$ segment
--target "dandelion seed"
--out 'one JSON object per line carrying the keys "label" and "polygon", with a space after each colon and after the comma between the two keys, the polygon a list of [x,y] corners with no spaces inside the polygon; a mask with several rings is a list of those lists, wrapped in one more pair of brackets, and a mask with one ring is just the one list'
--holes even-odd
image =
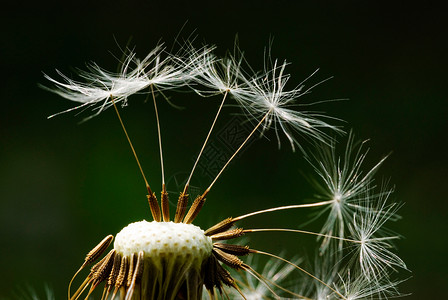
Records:
{"label": "dandelion seed", "polygon": [[225,57],[221,58],[216,57],[213,53],[209,52],[205,55],[200,55],[200,59],[194,59],[195,63],[190,65],[190,66],[197,75],[193,80],[197,85],[192,87],[199,95],[206,96],[211,96],[217,94],[229,93],[231,95],[236,98],[244,97],[242,95],[251,95],[245,82],[247,81],[243,68],[243,64],[247,64],[244,59],[243,55],[239,49],[236,49],[237,54],[232,54],[228,53]]}
{"label": "dandelion seed", "polygon": [[164,90],[176,88],[185,85],[188,78],[182,70],[185,66],[173,63],[173,59],[170,55],[166,55],[163,59],[164,52],[163,47],[160,45],[153,50],[142,60],[137,59],[135,53],[131,51],[126,57],[119,73],[114,73],[106,71],[94,63],[88,66],[88,71],[79,70],[79,76],[87,82],[76,81],[58,71],[57,72],[61,77],[63,81],[59,81],[45,74],[44,77],[54,84],[55,88],[42,87],[67,99],[81,104],[77,106],[50,116],[50,118],[60,114],[80,109],[86,107],[93,107],[95,113],[92,117],[97,115],[114,104],[111,102],[112,97],[116,103],[126,104],[128,97],[142,91],[150,86],[156,86],[158,90]]}
{"label": "dandelion seed", "polygon": [[[362,170],[364,162],[369,150],[364,150],[364,142],[358,144],[354,143],[354,134],[350,132],[345,148],[345,152],[342,157],[337,155],[334,145],[319,145],[316,152],[310,154],[307,159],[314,168],[322,182],[316,182],[319,193],[320,191],[319,199],[324,201],[323,209],[319,215],[320,216],[328,211],[328,216],[322,228],[321,233],[329,235],[336,235],[340,237],[346,236],[346,225],[352,221],[355,213],[369,208],[369,202],[382,195],[373,195],[368,199],[362,200],[360,195],[365,193],[367,187],[373,188],[374,175],[385,160],[387,156],[382,159],[368,171],[366,173]],[[321,247],[321,251],[326,251],[330,244],[331,239],[324,238]],[[337,250],[341,250],[342,244],[340,241]]]}
{"label": "dandelion seed", "polygon": [[[392,241],[400,238],[397,235],[393,236],[385,234],[384,224],[389,220],[394,218],[399,207],[396,203],[390,204],[385,203],[390,194],[390,192],[382,196],[378,202],[371,202],[370,207],[353,215],[353,222],[350,224],[349,229],[354,239],[360,242],[354,245],[357,252],[357,260],[364,277],[368,280],[380,282],[385,279],[385,274],[387,274],[396,267],[406,269],[406,265],[401,258],[389,249],[393,249]],[[370,198],[367,191],[365,198]]]}
{"label": "dandelion seed", "polygon": [[250,119],[258,120],[264,116],[267,116],[264,120],[262,131],[264,132],[271,128],[274,130],[280,147],[280,130],[285,135],[290,143],[291,147],[294,152],[296,146],[303,150],[302,146],[296,136],[298,134],[306,138],[312,138],[327,143],[331,140],[328,135],[322,131],[323,127],[338,133],[344,132],[339,128],[329,124],[322,120],[329,117],[315,112],[294,110],[293,107],[297,107],[301,104],[297,102],[300,97],[310,92],[313,86],[304,91],[304,82],[314,75],[314,73],[307,78],[297,87],[287,92],[286,85],[291,75],[284,73],[288,62],[279,63],[275,60],[272,68],[259,75],[256,75],[249,79],[243,78],[247,92],[235,94],[235,98],[246,112]]}
{"label": "dandelion seed", "polygon": [[[298,133],[307,138],[311,138],[326,142],[332,139],[321,129],[326,128],[339,133],[344,132],[337,127],[329,124],[322,120],[329,117],[319,113],[306,111],[299,111],[292,108],[299,106],[298,98],[310,92],[313,86],[303,91],[306,79],[295,89],[286,92],[285,87],[290,75],[285,73],[287,62],[280,64],[275,60],[272,68],[261,73],[255,72],[245,59],[237,44],[234,53],[220,59],[210,52],[205,55],[193,55],[195,63],[189,64],[192,73],[196,74],[192,81],[197,83],[200,87],[192,87],[197,93],[203,96],[228,93],[234,98],[247,115],[249,119],[257,123],[263,119],[262,133],[273,127],[280,145],[279,131],[283,132],[291,144],[293,151],[296,145],[302,147],[294,133]],[[192,48],[191,53],[199,53]],[[205,90],[201,87],[205,87],[210,90]]]}

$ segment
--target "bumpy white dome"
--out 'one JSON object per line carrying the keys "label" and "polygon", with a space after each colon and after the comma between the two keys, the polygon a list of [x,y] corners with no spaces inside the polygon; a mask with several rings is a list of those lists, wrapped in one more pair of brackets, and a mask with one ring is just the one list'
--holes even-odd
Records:
{"label": "bumpy white dome", "polygon": [[114,249],[124,256],[131,256],[132,252],[136,254],[141,251],[144,251],[146,257],[150,257],[154,259],[165,257],[174,257],[178,258],[183,257],[201,262],[205,259],[210,256],[212,249],[212,242],[211,238],[204,235],[204,231],[195,225],[169,222],[149,222],[143,221],[132,223],[121,230],[116,236],[114,244]]}

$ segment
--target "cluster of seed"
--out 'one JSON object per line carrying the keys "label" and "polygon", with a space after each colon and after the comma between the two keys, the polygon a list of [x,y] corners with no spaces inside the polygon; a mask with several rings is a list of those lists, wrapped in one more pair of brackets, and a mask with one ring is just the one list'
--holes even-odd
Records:
{"label": "cluster of seed", "polygon": [[[47,89],[63,97],[81,104],[64,112],[93,107],[97,115],[109,107],[114,107],[140,169],[146,185],[148,202],[154,222],[141,221],[129,224],[117,234],[113,249],[91,268],[89,275],[72,296],[70,288],[73,280],[69,283],[68,300],[78,300],[87,290],[87,300],[100,283],[105,282],[102,299],[138,300],[143,299],[185,299],[196,300],[201,299],[204,286],[211,299],[228,297],[225,287],[230,287],[246,300],[254,297],[245,297],[244,284],[226,269],[230,268],[251,276],[265,285],[271,294],[280,299],[271,286],[299,299],[311,299],[288,290],[275,283],[279,276],[260,274],[240,258],[250,254],[266,255],[288,264],[319,284],[316,294],[316,299],[371,299],[399,295],[395,287],[401,281],[394,281],[389,278],[395,267],[406,269],[404,262],[388,249],[394,246],[387,241],[398,238],[384,234],[379,230],[385,222],[395,218],[396,204],[385,204],[391,191],[386,189],[376,193],[373,176],[385,157],[365,174],[360,170],[367,153],[353,143],[353,134],[349,135],[346,152],[341,159],[334,150],[335,140],[324,129],[337,133],[344,133],[339,127],[326,123],[327,116],[316,112],[293,109],[302,104],[297,99],[308,93],[312,87],[305,89],[303,84],[309,77],[292,90],[284,90],[290,76],[284,71],[288,63],[275,60],[266,66],[263,72],[244,71],[246,61],[241,54],[218,58],[212,53],[215,47],[205,46],[197,50],[187,42],[181,52],[175,55],[167,54],[162,46],[158,46],[142,60],[138,60],[132,51],[125,59],[120,73],[108,73],[93,63],[88,72],[79,73],[88,83],[77,82],[60,73],[63,80],[59,81],[45,75],[56,87]],[[280,131],[285,135],[293,150],[297,147],[302,150],[323,182],[321,186],[322,201],[270,208],[223,220],[205,231],[191,224],[199,214],[213,185],[232,160],[257,132],[263,133],[270,129],[274,129],[280,147]],[[175,213],[171,221],[169,200],[165,185],[160,127],[155,92],[188,87],[202,96],[222,94],[223,98],[188,180],[179,196]],[[255,121],[255,127],[220,170],[207,189],[193,201],[188,210],[190,180],[227,98],[233,98],[251,122]],[[157,123],[162,171],[162,187],[160,203],[150,187],[122,121],[116,103],[126,104],[128,97],[137,93],[152,93]],[[281,231],[315,235],[322,239],[321,254],[329,254],[321,275],[316,276],[282,257],[238,244],[235,240],[248,232]],[[318,206],[329,213],[320,233],[288,228],[247,229],[233,227],[236,222],[251,216],[274,211]],[[109,235],[88,253],[83,264],[73,278],[85,267],[96,262],[112,243],[113,236]],[[355,247],[356,258],[342,268],[346,241]],[[300,136],[318,141],[316,149],[306,153]],[[327,266],[335,264],[330,273]],[[353,284],[351,278],[357,278]]]}

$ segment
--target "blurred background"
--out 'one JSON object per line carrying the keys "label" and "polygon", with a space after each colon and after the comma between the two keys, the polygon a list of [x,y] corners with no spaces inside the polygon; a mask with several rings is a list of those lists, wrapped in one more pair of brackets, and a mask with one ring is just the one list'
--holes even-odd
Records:
{"label": "blurred background", "polygon": [[[359,139],[371,139],[366,167],[371,167],[386,154],[393,152],[378,173],[377,180],[388,179],[397,187],[392,199],[405,203],[399,213],[404,219],[389,226],[405,237],[397,243],[399,253],[412,272],[403,275],[410,278],[401,286],[401,292],[412,293],[409,299],[443,299],[448,285],[448,268],[446,256],[448,207],[447,202],[447,87],[448,47],[446,14],[448,7],[447,1],[429,2],[327,1],[237,1],[194,3],[190,1],[79,1],[71,3],[41,1],[30,3],[16,3],[1,12],[1,45],[0,174],[0,298],[10,299],[19,290],[30,286],[42,295],[46,284],[52,287],[58,300],[65,297],[67,283],[83,261],[84,255],[107,234],[115,234],[130,222],[151,218],[146,200],[144,184],[114,112],[110,110],[87,122],[78,124],[87,114],[68,113],[48,120],[49,115],[73,107],[72,103],[39,88],[38,84],[48,85],[42,72],[56,77],[55,68],[74,78],[75,68],[85,69],[86,63],[93,61],[114,72],[121,49],[129,43],[142,58],[161,40],[172,46],[176,36],[186,38],[194,32],[197,44],[205,43],[218,45],[217,54],[233,49],[236,34],[247,59],[255,69],[263,69],[264,48],[272,41],[272,57],[289,60],[290,89],[320,67],[310,84],[334,76],[303,99],[308,102],[342,98],[350,100],[320,104],[315,108],[345,121],[344,128],[352,128]],[[195,223],[205,228],[224,218],[283,204],[301,203],[311,198],[314,192],[305,178],[313,172],[298,152],[292,153],[285,139],[279,152],[274,135],[268,135],[268,139],[254,140],[223,175],[210,193],[204,210]],[[176,192],[190,169],[204,139],[220,98],[202,99],[193,94],[169,93],[170,101],[184,108],[180,110],[160,101],[160,116],[162,125],[166,174],[170,191]],[[153,189],[159,192],[160,172],[156,131],[153,108],[143,97],[135,96],[121,113]],[[313,238],[285,235],[254,235],[252,242],[259,248],[291,257],[297,254],[312,256]],[[291,227],[307,222],[308,211],[264,215],[244,224],[251,226]],[[194,178],[194,186],[203,190],[210,184],[209,167],[205,161]],[[221,130],[236,119],[230,107],[216,128]]]}

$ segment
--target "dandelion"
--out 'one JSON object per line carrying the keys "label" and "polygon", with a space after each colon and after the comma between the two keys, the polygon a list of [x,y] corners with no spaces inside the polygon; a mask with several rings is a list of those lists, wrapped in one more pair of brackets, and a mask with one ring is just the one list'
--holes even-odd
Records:
{"label": "dandelion", "polygon": [[[259,129],[263,132],[271,128],[284,133],[294,149],[295,145],[301,147],[297,134],[328,144],[330,140],[323,128],[338,132],[342,130],[321,120],[322,115],[292,109],[297,98],[309,92],[302,85],[290,91],[284,91],[290,75],[285,74],[286,62],[277,66],[277,60],[271,69],[251,76],[242,68],[246,62],[242,56],[229,55],[221,60],[212,54],[214,47],[206,46],[197,50],[187,43],[179,54],[166,56],[165,60],[161,59],[162,48],[156,48],[141,62],[132,55],[127,58],[120,74],[108,73],[96,66],[91,71],[80,73],[88,83],[75,82],[64,76],[66,84],[45,76],[56,85],[55,93],[82,104],[64,112],[92,105],[98,114],[113,105],[139,167],[147,189],[147,198],[153,221],[144,220],[132,223],[122,229],[116,236],[108,235],[86,255],[84,261],[69,283],[68,300],[88,299],[103,284],[102,299],[136,300],[143,299],[200,299],[206,296],[210,299],[228,298],[258,299],[263,298],[322,299],[359,299],[350,298],[356,288],[369,281],[373,282],[373,287],[364,288],[364,295],[383,294],[392,286],[392,280],[380,290],[380,276],[396,266],[403,267],[404,263],[385,247],[390,238],[379,236],[381,226],[396,213],[391,207],[370,204],[379,197],[368,197],[373,174],[382,161],[363,176],[360,169],[365,157],[360,147],[352,162],[351,150],[347,150],[344,161],[337,160],[333,152],[314,165],[329,192],[325,201],[269,208],[227,218],[204,230],[193,224],[200,212],[212,188],[229,164]],[[164,177],[164,167],[160,123],[154,89],[161,91],[180,87],[190,88],[202,96],[222,94],[223,97],[182,192],[179,196],[175,212],[170,212]],[[189,184],[227,98],[233,98],[256,124],[253,129],[225,163],[205,191],[194,199],[189,207]],[[160,203],[150,186],[120,115],[117,104],[126,102],[128,97],[149,87],[155,109],[162,178]],[[327,263],[333,265],[327,269],[316,268],[314,273],[302,265],[303,259],[287,260],[281,256],[251,247],[247,241],[241,241],[241,237],[264,232],[285,232],[317,236],[327,241],[340,242],[339,254],[321,259],[321,266]],[[257,215],[304,208],[323,207],[332,209],[321,233],[292,228],[262,228],[238,227],[239,222]],[[345,256],[360,273],[365,281],[353,282],[343,276],[348,268],[340,258]],[[90,271],[80,285],[72,291],[73,280],[89,265]],[[252,257],[263,256],[271,259],[263,270],[259,271]],[[300,289],[304,282],[312,282],[310,290]],[[347,248],[356,249],[347,254],[342,252]],[[350,137],[347,149],[352,149]],[[350,234],[348,238],[346,225]]]}

